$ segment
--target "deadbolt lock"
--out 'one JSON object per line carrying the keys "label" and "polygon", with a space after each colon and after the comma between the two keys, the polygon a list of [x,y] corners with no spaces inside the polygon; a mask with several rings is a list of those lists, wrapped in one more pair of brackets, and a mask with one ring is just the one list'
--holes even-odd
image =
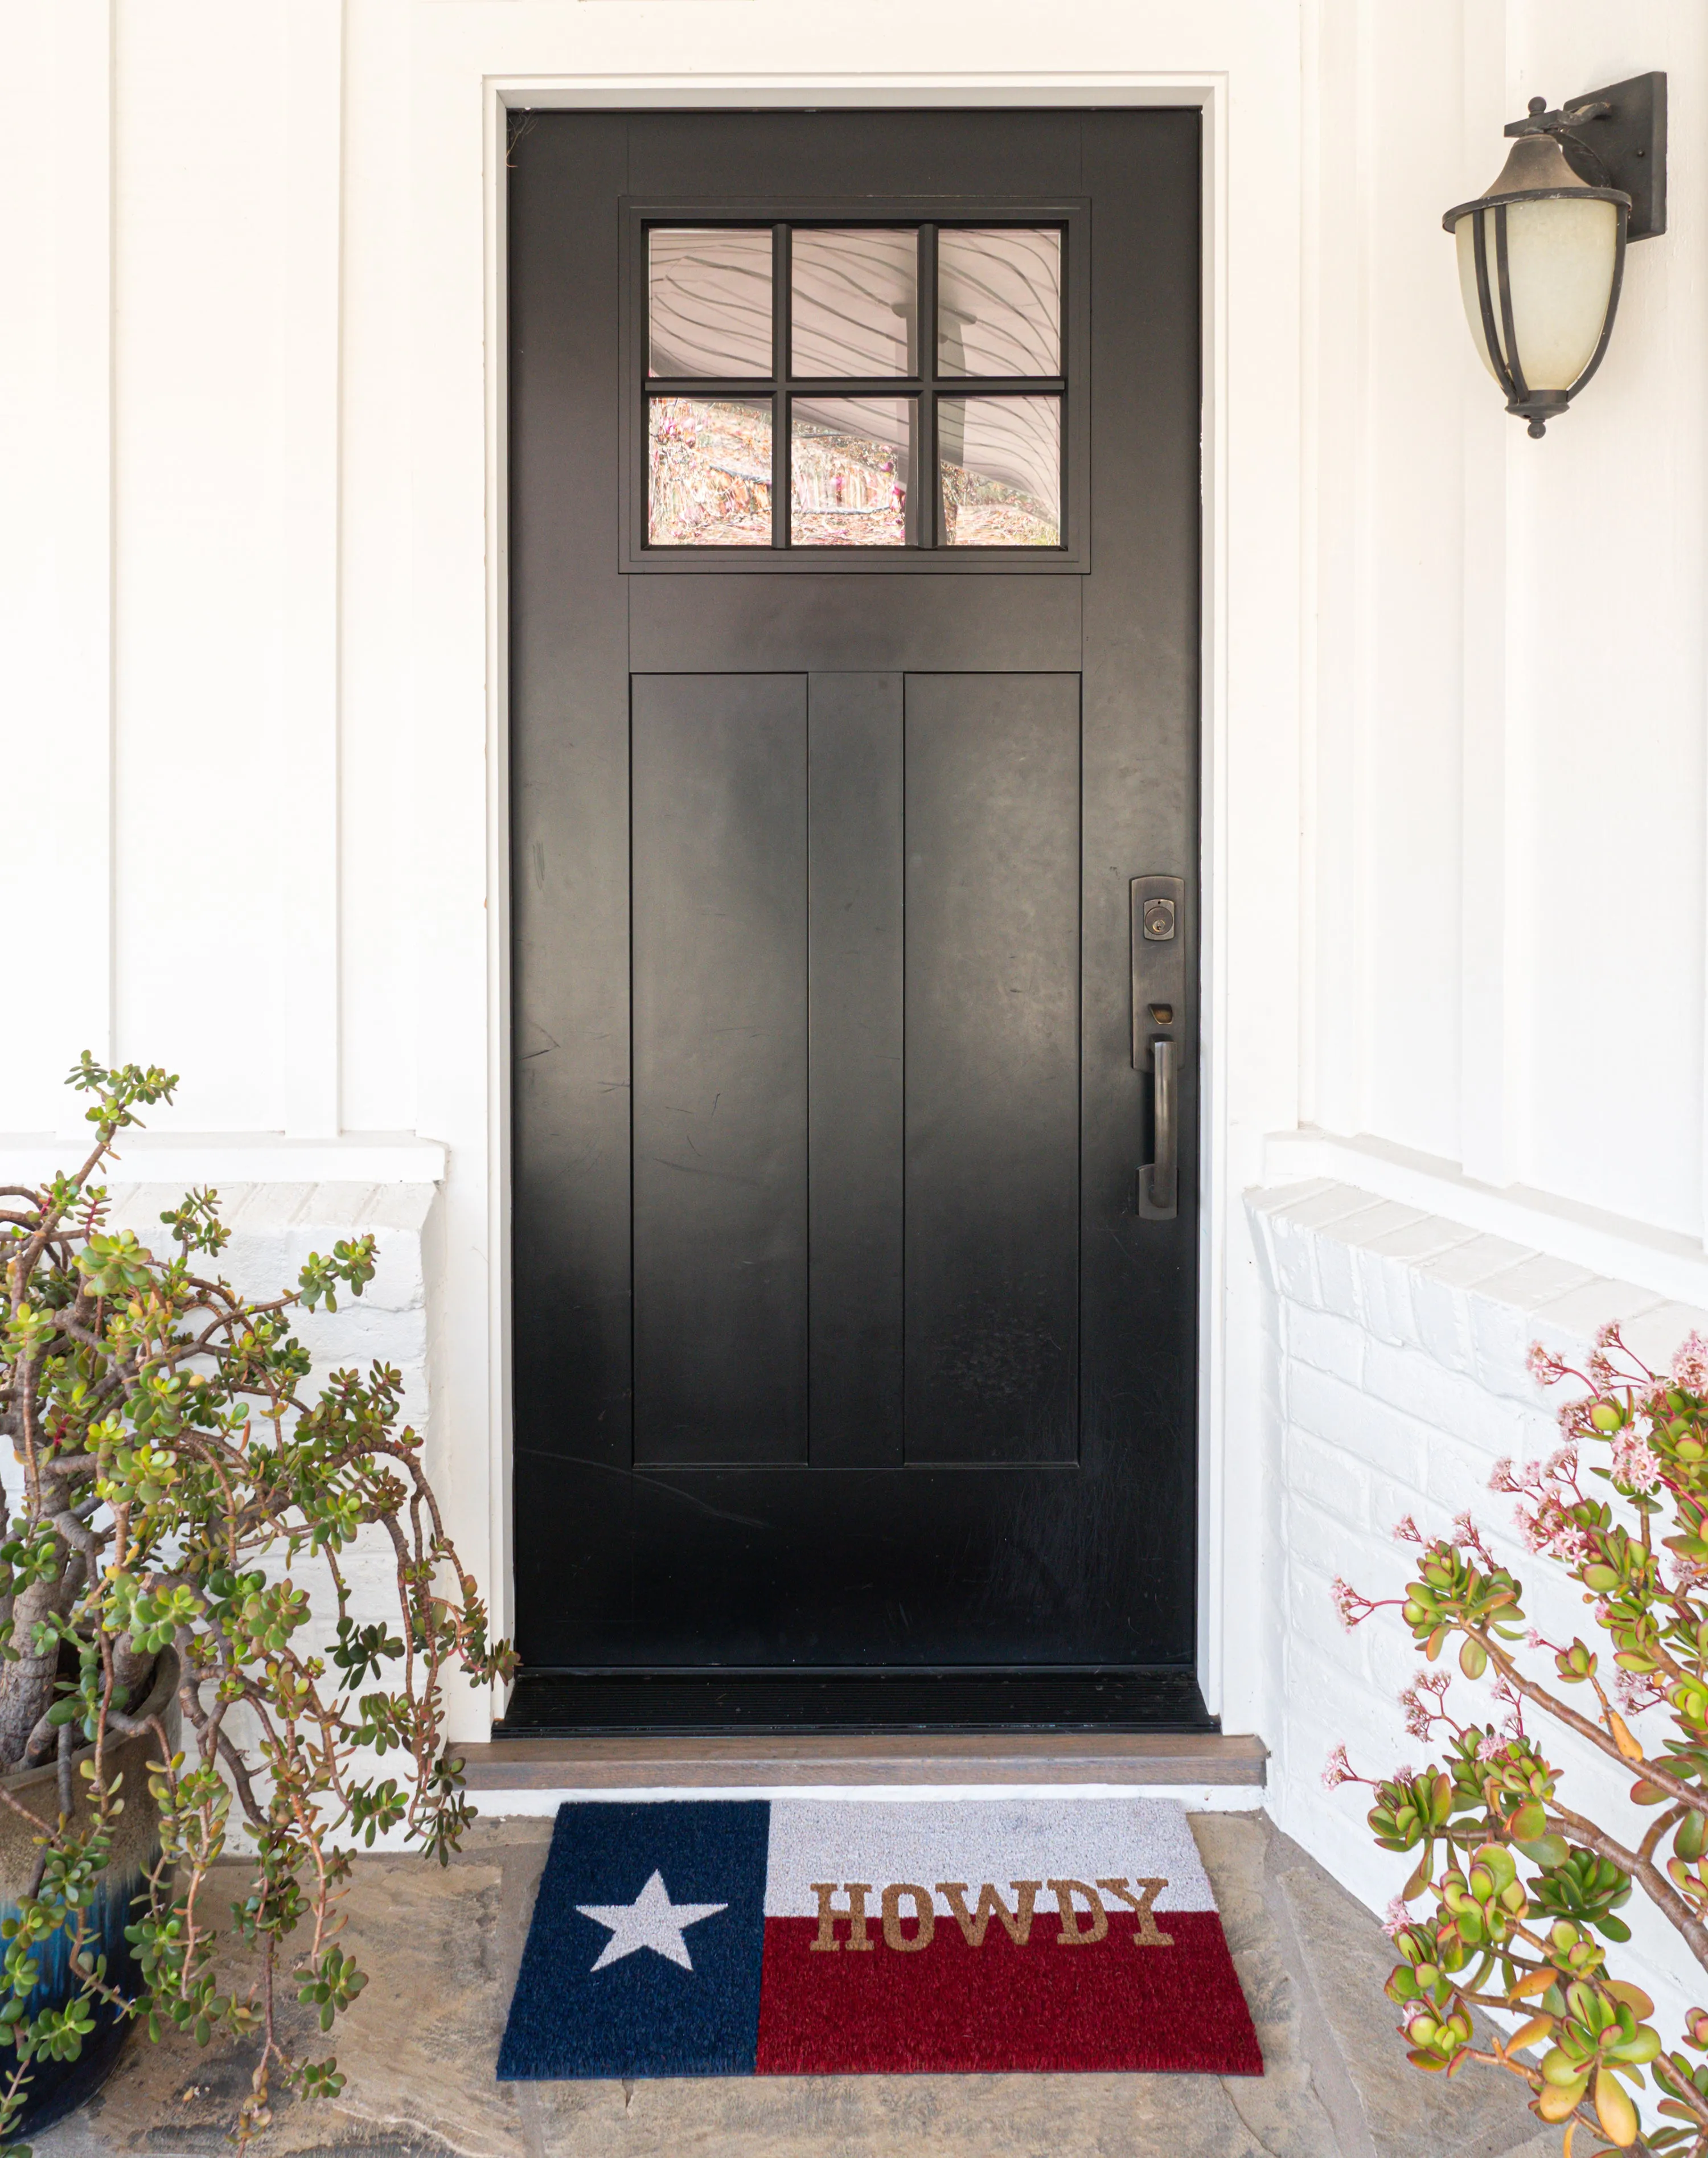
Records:
{"label": "deadbolt lock", "polygon": [[1173,939],[1176,932],[1176,904],[1173,899],[1153,897],[1144,901],[1142,916],[1142,932],[1144,941],[1162,942]]}

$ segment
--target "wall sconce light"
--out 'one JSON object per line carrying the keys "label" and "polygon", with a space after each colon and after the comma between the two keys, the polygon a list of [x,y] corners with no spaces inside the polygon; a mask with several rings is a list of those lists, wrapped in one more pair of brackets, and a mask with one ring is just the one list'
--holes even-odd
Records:
{"label": "wall sconce light", "polygon": [[1507,125],[1505,136],[1517,138],[1501,172],[1485,196],[1449,209],[1442,225],[1455,236],[1463,299],[1478,354],[1506,395],[1508,412],[1527,421],[1529,435],[1538,439],[1597,370],[1609,340],[1620,293],[1627,242],[1657,235],[1665,230],[1666,75],[1654,72],[1574,98],[1558,111],[1534,97],[1526,118]]}

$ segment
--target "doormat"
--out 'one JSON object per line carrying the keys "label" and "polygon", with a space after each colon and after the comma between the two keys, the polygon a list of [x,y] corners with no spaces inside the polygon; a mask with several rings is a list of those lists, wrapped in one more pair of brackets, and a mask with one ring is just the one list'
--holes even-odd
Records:
{"label": "doormat", "polygon": [[1154,1799],[901,1802],[787,1800],[577,1801],[560,1808],[498,2059],[500,2080],[788,2074],[1107,2071],[1262,2074],[1263,2060],[1183,1807]]}

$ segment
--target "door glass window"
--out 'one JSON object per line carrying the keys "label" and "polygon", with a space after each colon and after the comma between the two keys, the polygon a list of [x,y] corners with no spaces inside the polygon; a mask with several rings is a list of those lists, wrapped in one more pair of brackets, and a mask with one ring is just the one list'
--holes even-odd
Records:
{"label": "door glass window", "polygon": [[709,400],[658,395],[648,400],[648,542],[653,545],[766,546],[771,545],[772,410],[770,400]]}
{"label": "door glass window", "polygon": [[938,372],[947,376],[1054,377],[1061,373],[1061,234],[1054,229],[947,230],[940,238],[937,321]]}
{"label": "door glass window", "polygon": [[1060,400],[1054,396],[947,397],[938,400],[938,450],[944,545],[952,547],[1054,547],[1060,545]]}
{"label": "door glass window", "polygon": [[772,367],[772,237],[769,229],[661,229],[650,232],[648,255],[648,371],[654,376],[728,378],[768,377]]}
{"label": "door glass window", "polygon": [[855,378],[912,375],[916,367],[918,234],[915,230],[874,228],[863,230],[797,230],[792,235],[791,261],[792,372],[798,376]]}
{"label": "door glass window", "polygon": [[645,544],[648,549],[886,550],[916,553],[1061,550],[1073,520],[1064,500],[1068,369],[1063,303],[1069,212],[1060,224],[643,224],[645,257]]}
{"label": "door glass window", "polygon": [[791,535],[794,545],[899,546],[906,544],[909,482],[911,467],[915,400],[899,399],[797,399],[792,407]]}

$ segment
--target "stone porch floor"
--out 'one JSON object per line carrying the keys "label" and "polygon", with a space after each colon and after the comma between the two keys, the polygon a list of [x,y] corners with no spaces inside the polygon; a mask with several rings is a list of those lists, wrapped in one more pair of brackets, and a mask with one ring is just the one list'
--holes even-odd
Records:
{"label": "stone porch floor", "polygon": [[[1374,1919],[1261,1814],[1195,1815],[1193,1822],[1268,2064],[1263,2079],[1112,2075],[733,2079],[498,2086],[492,2068],[550,1829],[548,1820],[481,1822],[446,1871],[409,1857],[361,1860],[351,1901],[350,1934],[372,1982],[333,2040],[348,2081],[339,2104],[283,2107],[255,2158],[358,2152],[381,2158],[1541,2158],[1559,2150],[1558,2135],[1540,2131],[1514,2085],[1485,2070],[1446,2083],[1409,2068],[1380,1989],[1392,1959]],[[235,2051],[133,2039],[108,2088],[85,2110],[34,2142],[38,2158],[170,2157],[218,2152],[249,2070]]]}

